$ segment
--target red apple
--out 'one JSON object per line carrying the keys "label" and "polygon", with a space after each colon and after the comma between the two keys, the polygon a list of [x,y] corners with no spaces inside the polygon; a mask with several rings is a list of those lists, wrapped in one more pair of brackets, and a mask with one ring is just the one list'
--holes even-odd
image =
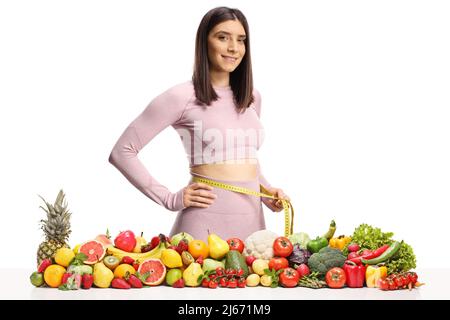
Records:
{"label": "red apple", "polygon": [[136,245],[136,240],[135,236],[133,232],[129,230],[121,232],[120,232],[118,236],[116,237],[114,241],[115,247],[128,252],[132,252]]}

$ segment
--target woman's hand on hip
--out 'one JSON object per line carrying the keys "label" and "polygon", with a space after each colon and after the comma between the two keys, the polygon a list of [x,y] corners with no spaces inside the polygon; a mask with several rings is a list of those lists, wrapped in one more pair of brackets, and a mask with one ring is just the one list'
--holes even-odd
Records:
{"label": "woman's hand on hip", "polygon": [[189,185],[184,189],[183,196],[183,203],[186,209],[188,207],[193,207],[208,208],[214,201],[218,196],[212,193],[213,187],[203,183],[197,182]]}
{"label": "woman's hand on hip", "polygon": [[[275,212],[279,212],[283,210],[283,205],[281,200],[262,197],[262,202],[270,209]],[[282,189],[278,188],[267,188],[268,191],[274,196],[278,198],[283,199],[290,201],[290,198],[284,193]]]}

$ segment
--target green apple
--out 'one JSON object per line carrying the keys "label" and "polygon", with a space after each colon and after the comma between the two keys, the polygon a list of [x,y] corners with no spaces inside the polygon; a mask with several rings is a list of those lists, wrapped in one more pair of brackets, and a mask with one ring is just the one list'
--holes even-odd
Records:
{"label": "green apple", "polygon": [[225,268],[225,264],[221,261],[216,260],[208,258],[206,259],[204,259],[202,268],[203,272],[214,270],[218,267],[220,267]]}
{"label": "green apple", "polygon": [[179,242],[183,239],[186,239],[188,243],[193,240],[194,240],[193,236],[185,232],[181,232],[177,234],[176,234],[171,237],[170,243],[175,246],[177,246]]}
{"label": "green apple", "polygon": [[182,278],[183,274],[181,270],[177,268],[173,269],[171,269],[167,272],[166,279],[166,283],[170,286],[171,286],[177,281]]}

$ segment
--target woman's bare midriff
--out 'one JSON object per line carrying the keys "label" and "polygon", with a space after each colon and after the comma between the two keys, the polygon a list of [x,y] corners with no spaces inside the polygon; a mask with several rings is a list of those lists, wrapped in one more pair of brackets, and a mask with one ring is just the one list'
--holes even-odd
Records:
{"label": "woman's bare midriff", "polygon": [[227,160],[219,163],[198,165],[190,168],[191,172],[217,179],[223,180],[240,181],[245,181],[252,180],[256,179],[257,175],[257,159],[243,159],[239,160]]}

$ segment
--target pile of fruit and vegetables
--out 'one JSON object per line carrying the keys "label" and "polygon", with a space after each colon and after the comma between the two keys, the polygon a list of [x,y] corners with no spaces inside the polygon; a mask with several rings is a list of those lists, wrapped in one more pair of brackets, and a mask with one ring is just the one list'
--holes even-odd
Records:
{"label": "pile of fruit and vegetables", "polygon": [[46,240],[40,244],[37,254],[37,269],[30,277],[31,283],[37,287],[44,286],[66,290],[88,289],[92,287],[126,289],[165,285],[173,287],[240,288],[261,286],[268,287],[345,288],[378,288],[382,290],[412,289],[421,286],[417,273],[412,270],[416,267],[416,259],[412,248],[407,243],[393,239],[393,232],[383,232],[379,228],[365,224],[358,225],[351,236],[336,236],[336,223],[332,220],[325,234],[312,238],[305,232],[295,233],[286,238],[268,230],[257,231],[245,239],[234,238],[222,239],[212,229],[206,242],[194,238],[185,231],[167,238],[164,234],[155,235],[147,241],[142,234],[136,234],[130,230],[119,232],[113,239],[108,231],[72,248],[67,244],[70,233],[70,214],[62,189],[53,205],[44,200],[47,219],[41,221]]}

